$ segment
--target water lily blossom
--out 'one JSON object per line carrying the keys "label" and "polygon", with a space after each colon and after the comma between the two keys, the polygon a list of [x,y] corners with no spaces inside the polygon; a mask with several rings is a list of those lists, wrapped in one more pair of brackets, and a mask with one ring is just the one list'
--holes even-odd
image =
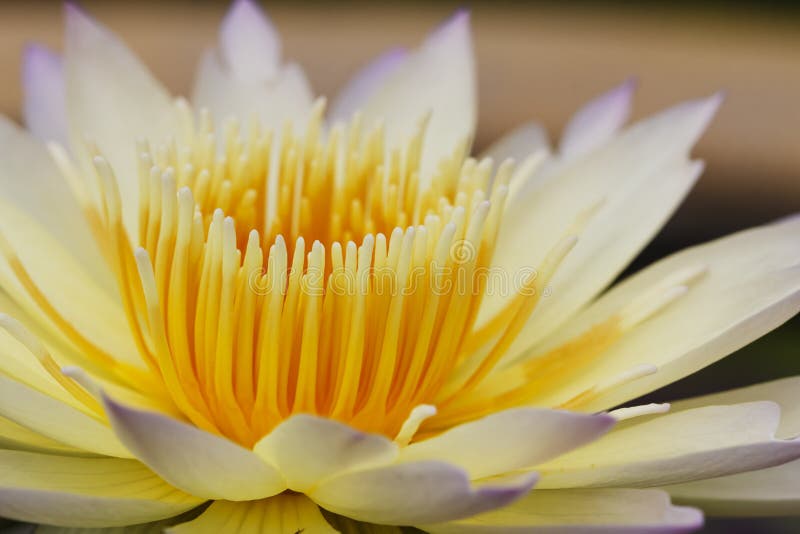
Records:
{"label": "water lily blossom", "polygon": [[63,527],[139,526],[173,532],[326,533],[411,526],[430,533],[688,532],[702,525],[702,509],[715,513],[786,513],[798,507],[800,377],[669,404],[636,405],[634,399],[705,367],[783,323],[800,310],[800,218],[791,218],[684,250],[608,287],[664,224],[703,170],[689,154],[721,103],[718,95],[683,103],[626,127],[634,87],[630,81],[593,100],[575,114],[555,147],[537,124],[525,124],[477,156],[469,156],[476,123],[476,96],[469,14],[460,11],[413,50],[394,49],[366,67],[329,103],[315,98],[300,66],[283,60],[278,32],[253,2],[236,0],[223,21],[217,44],[203,53],[192,96],[175,99],[109,30],[68,4],[63,55],[35,45],[25,53],[25,130],[3,118],[0,129],[0,517]]}

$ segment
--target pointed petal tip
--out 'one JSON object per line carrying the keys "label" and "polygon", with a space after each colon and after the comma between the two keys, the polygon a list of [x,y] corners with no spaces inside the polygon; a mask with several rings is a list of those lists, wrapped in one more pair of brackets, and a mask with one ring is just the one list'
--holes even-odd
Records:
{"label": "pointed petal tip", "polygon": [[501,479],[497,485],[488,484],[476,490],[478,494],[495,502],[499,506],[504,506],[509,504],[531,491],[539,480],[540,476],[537,472],[530,472],[515,476]]}
{"label": "pointed petal tip", "polygon": [[470,31],[471,25],[471,13],[469,9],[462,7],[432,31],[428,40],[435,40],[443,38],[452,34],[457,34]]}
{"label": "pointed petal tip", "polygon": [[262,8],[257,3],[252,0],[234,0],[228,10],[223,21],[223,26],[228,22],[241,18],[260,17],[264,18],[266,15]]}
{"label": "pointed petal tip", "polygon": [[614,89],[611,90],[611,94],[617,95],[621,98],[628,100],[632,99],[632,96],[638,88],[639,84],[639,80],[638,77],[632,76],[623,81],[623,82]]}
{"label": "pointed petal tip", "polygon": [[61,55],[51,49],[42,43],[27,43],[23,49],[22,60],[22,70],[23,84],[27,86],[31,83],[35,83],[36,79],[45,74],[61,70]]}
{"label": "pointed petal tip", "polygon": [[75,2],[71,1],[65,1],[63,4],[63,11],[65,22],[68,28],[71,27],[82,24],[89,23],[91,18],[86,11]]}
{"label": "pointed petal tip", "polygon": [[721,90],[707,97],[699,99],[694,102],[697,107],[699,112],[707,117],[709,122],[716,114],[726,97],[727,91]]}
{"label": "pointed petal tip", "polygon": [[80,46],[90,46],[96,43],[98,39],[106,38],[110,32],[90,14],[82,7],[73,2],[68,1],[63,4],[65,38],[65,45],[68,53],[70,43],[80,43]]}

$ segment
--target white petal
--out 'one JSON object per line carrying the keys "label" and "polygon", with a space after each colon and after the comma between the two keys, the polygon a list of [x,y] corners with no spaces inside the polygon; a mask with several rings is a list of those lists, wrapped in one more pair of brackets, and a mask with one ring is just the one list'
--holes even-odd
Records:
{"label": "white petal", "polygon": [[273,24],[256,3],[250,0],[235,0],[221,23],[219,42],[221,54],[232,74],[241,80],[259,82],[267,81],[276,75],[280,66],[281,48],[280,38]]}
{"label": "white petal", "polygon": [[237,0],[231,7],[220,28],[219,46],[204,54],[198,69],[193,91],[193,102],[196,106],[209,109],[216,119],[219,133],[223,132],[225,121],[231,118],[248,121],[257,116],[263,126],[274,129],[281,129],[286,121],[292,121],[296,131],[304,129],[312,104],[313,97],[309,83],[302,69],[296,64],[281,65],[281,38],[266,15],[252,0]]}
{"label": "white petal", "polygon": [[397,146],[416,131],[420,121],[427,113],[431,113],[425,136],[421,177],[426,178],[436,169],[438,163],[443,157],[450,156],[457,144],[473,135],[476,119],[476,86],[469,18],[468,12],[460,12],[431,34],[418,50],[409,55],[360,105],[367,126],[371,127],[378,121],[385,122],[388,146]]}
{"label": "white petal", "polygon": [[334,477],[321,483],[307,494],[322,507],[333,512],[362,521],[384,524],[407,525],[451,520],[465,517],[506,505],[528,492],[536,481],[536,474],[519,475],[510,479],[498,479],[479,485],[473,485],[464,471],[450,464],[434,461],[420,461],[362,470]]}
{"label": "white petal", "polygon": [[333,534],[337,532],[325,519],[316,504],[303,495],[285,493],[265,500],[241,503],[221,501],[215,502],[197,518],[192,521],[175,526],[165,531],[170,534],[194,534],[243,533],[296,534],[300,533],[311,534]]}
{"label": "white petal", "polygon": [[137,461],[105,458],[79,458],[14,451],[0,451],[0,515],[18,520],[66,526],[87,527],[119,526],[157,520],[179,514],[200,504],[201,500],[170,487]]}
{"label": "white petal", "polygon": [[[785,464],[764,469],[722,477],[685,483],[663,488],[677,499],[699,506],[708,513],[727,516],[754,515],[795,515],[800,505],[800,461],[796,460]],[[772,400],[781,406],[781,421],[776,434],[783,439],[800,435],[800,377],[795,376],[724,392],[707,395],[673,403],[673,411],[680,411],[711,404],[728,404],[761,400]]]}
{"label": "white petal", "polygon": [[[681,201],[701,170],[700,166],[687,160],[688,153],[719,105],[719,97],[682,104],[632,126],[601,149],[559,168],[544,184],[519,193],[508,209],[498,239],[494,265],[513,274],[524,268],[538,268],[547,252],[593,207],[597,208],[579,235],[578,243],[561,265],[550,283],[552,296],[541,301],[508,355],[511,359],[540,340],[603,290],[625,267],[658,231]],[[500,295],[489,300],[481,315],[486,320],[506,301]]]}
{"label": "white petal", "polygon": [[711,406],[658,416],[642,422],[638,419],[632,419],[593,443],[537,467],[542,477],[540,486],[544,488],[630,486],[655,486],[713,477],[772,466],[800,457],[800,440],[782,440],[774,438],[780,416],[780,409],[775,403],[765,401],[725,406]]}
{"label": "white petal", "polygon": [[787,515],[795,516],[800,506],[800,459],[779,466],[722,477],[696,481],[664,487],[676,500],[702,508],[707,514],[723,516],[764,516]]}
{"label": "white petal", "polygon": [[465,469],[471,478],[475,479],[503,474],[523,468],[529,468],[598,438],[614,425],[614,419],[606,415],[591,415],[555,410],[522,408],[503,411],[473,422],[463,424],[435,437],[408,446],[401,450],[400,461],[443,460]]}
{"label": "white petal", "polygon": [[704,267],[708,272],[692,284],[688,292],[652,317],[625,334],[588,367],[573,374],[563,386],[535,399],[535,404],[556,405],[601,382],[643,363],[658,366],[658,372],[612,389],[584,407],[588,410],[602,410],[615,406],[681,378],[729,354],[763,335],[796,314],[800,306],[800,218],[745,231],[680,252],[658,262],[619,284],[574,318],[542,347],[562,344],[618,312],[635,298],[681,270]]}
{"label": "white petal", "polygon": [[72,4],[66,4],[65,11],[66,18],[64,63],[66,80],[67,112],[73,148],[79,148],[84,139],[93,140],[112,165],[116,173],[123,202],[123,216],[126,227],[133,238],[139,234],[137,225],[139,182],[137,174],[136,140],[142,138],[161,143],[176,132],[177,117],[169,94],[114,34],[91,19]]}
{"label": "white petal", "polygon": [[197,106],[210,109],[217,123],[217,131],[221,132],[227,119],[236,118],[244,122],[256,116],[264,127],[276,129],[281,128],[286,121],[292,121],[297,131],[304,128],[313,102],[313,98],[308,80],[300,67],[295,64],[289,64],[281,68],[278,74],[268,82],[256,82],[236,79],[224,65],[215,51],[208,51],[203,57],[197,73],[193,91],[193,103]]}
{"label": "white petal", "polygon": [[301,493],[323,479],[356,469],[363,469],[393,462],[397,455],[397,447],[393,442],[382,436],[360,432],[344,424],[328,419],[302,414],[291,417],[283,422],[255,445],[254,452],[278,469],[285,479],[288,488]]}
{"label": "white petal", "polygon": [[498,164],[508,159],[512,159],[517,163],[521,162],[530,155],[542,150],[550,152],[551,148],[547,133],[543,126],[537,123],[527,123],[513,130],[502,137],[495,142],[481,154],[481,158],[490,157]]}
{"label": "white petal", "polygon": [[635,85],[634,80],[629,80],[618,87],[592,100],[575,114],[567,125],[562,136],[559,147],[561,156],[567,158],[575,158],[588,153],[610,140],[615,135],[628,119]]}
{"label": "white petal", "polygon": [[82,411],[0,374],[0,415],[42,435],[64,444],[86,451],[104,455],[126,458],[131,458],[130,453],[108,426]]}
{"label": "white petal", "polygon": [[703,515],[696,509],[672,506],[665,492],[654,490],[615,489],[597,490],[536,490],[508,507],[464,520],[445,524],[425,525],[421,527],[432,534],[652,534],[662,534],[694,531],[703,525]]}
{"label": "white petal", "polygon": [[107,414],[117,435],[135,455],[139,459],[171,484],[191,494],[210,499],[223,499],[235,501],[257,499],[272,496],[286,489],[285,483],[276,469],[262,460],[252,452],[224,438],[216,436],[190,425],[161,414],[132,409],[105,397],[104,402]]}
{"label": "white petal", "polygon": [[342,88],[331,106],[330,117],[331,121],[348,121],[356,112],[360,110],[367,98],[373,94],[402,66],[409,56],[409,52],[402,48],[397,48],[388,51],[374,60],[360,71]]}
{"label": "white petal", "polygon": [[23,58],[23,79],[24,97],[23,114],[27,128],[36,136],[43,141],[54,141],[66,146],[68,137],[65,98],[65,88],[62,59],[59,54],[53,52],[44,46],[35,44],[26,48]]}

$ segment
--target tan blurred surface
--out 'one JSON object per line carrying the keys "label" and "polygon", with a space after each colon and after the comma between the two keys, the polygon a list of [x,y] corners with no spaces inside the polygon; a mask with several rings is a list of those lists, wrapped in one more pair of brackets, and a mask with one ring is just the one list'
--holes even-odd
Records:
{"label": "tan blurred surface", "polygon": [[[708,170],[679,217],[677,230],[704,236],[800,210],[800,33],[791,24],[743,14],[613,11],[549,5],[545,7],[507,6],[501,8],[482,3],[473,11],[480,90],[479,147],[516,125],[533,118],[545,123],[554,138],[577,105],[634,74],[640,83],[635,112],[638,117],[685,98],[707,95],[721,89],[728,93],[723,109],[695,152],[708,162]],[[413,45],[453,10],[448,5],[361,5],[353,7],[325,3],[306,5],[283,3],[269,7],[269,12],[284,37],[285,56],[303,64],[317,93],[331,95],[347,78],[374,55],[394,45]],[[202,48],[213,41],[224,3],[114,3],[84,2],[90,12],[120,34],[170,88],[184,95],[190,86],[193,68]],[[0,112],[17,117],[20,109],[19,58],[25,42],[38,41],[59,47],[61,8],[55,3],[0,5],[0,72],[5,83],[0,95]]]}

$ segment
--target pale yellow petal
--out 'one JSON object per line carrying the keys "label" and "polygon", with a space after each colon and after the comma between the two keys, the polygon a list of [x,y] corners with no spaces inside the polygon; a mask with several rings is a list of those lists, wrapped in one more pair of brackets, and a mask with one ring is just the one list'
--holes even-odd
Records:
{"label": "pale yellow petal", "polygon": [[254,452],[278,469],[285,479],[288,488],[297,491],[305,491],[324,479],[352,470],[373,467],[393,462],[397,455],[397,446],[384,436],[360,432],[344,424],[324,418],[301,414],[292,417],[282,423],[255,445]]}
{"label": "pale yellow petal", "polygon": [[460,466],[474,479],[500,475],[523,468],[529,468],[596,439],[605,433],[614,423],[614,419],[604,414],[592,415],[545,409],[526,409],[522,408],[503,411],[473,422],[463,424],[432,438],[411,444],[400,451],[400,461],[441,460]]}
{"label": "pale yellow petal", "polygon": [[134,455],[171,484],[191,494],[210,499],[225,499],[233,501],[251,500],[272,496],[286,489],[285,481],[277,470],[251,451],[223,437],[217,436],[164,414],[134,409],[105,396],[104,402],[108,416],[117,435]]}
{"label": "pale yellow petal", "polygon": [[138,461],[104,458],[80,458],[6,450],[0,452],[0,516],[26,521],[56,525],[83,527],[99,527],[125,525],[157,520],[179,514],[200,504],[202,500],[183,493],[166,484]]}
{"label": "pale yellow petal", "polygon": [[[681,201],[700,171],[699,165],[688,161],[688,153],[719,105],[718,97],[683,103],[633,125],[590,154],[549,171],[552,175],[540,186],[541,179],[532,180],[532,187],[523,188],[508,206],[498,238],[493,264],[511,276],[526,268],[539,268],[544,256],[567,232],[572,232],[578,220],[591,213],[585,227],[577,231],[579,240],[575,248],[566,258],[549,284],[551,290],[548,298],[542,299],[509,353],[507,361],[534,345],[570,317],[606,287],[625,267],[658,231]],[[498,294],[488,299],[481,313],[481,322],[492,317],[511,295]]]}
{"label": "pale yellow petal", "polygon": [[541,477],[540,488],[603,487],[638,487],[657,486],[724,475],[773,466],[800,457],[800,440],[781,440],[774,437],[780,418],[780,409],[774,402],[763,401],[724,406],[709,406],[656,416],[642,422],[638,419],[632,419],[598,440],[537,467]]}
{"label": "pale yellow petal", "polygon": [[547,341],[537,352],[543,352],[568,341],[621,312],[625,306],[677,274],[692,271],[705,273],[688,283],[688,292],[625,334],[607,350],[597,356],[588,366],[580,367],[558,388],[552,388],[533,399],[534,404],[557,405],[580,393],[642,364],[656,365],[658,372],[611,389],[580,408],[591,411],[608,409],[688,375],[744,346],[778,326],[797,313],[800,305],[800,217],[745,231],[679,252],[637,273],[610,290]]}
{"label": "pale yellow petal", "polygon": [[86,413],[45,394],[35,390],[0,374],[0,415],[46,437],[56,441],[82,450],[99,454],[124,458],[129,458],[133,456],[116,436],[109,426]]}
{"label": "pale yellow petal", "polygon": [[361,470],[343,474],[324,481],[306,494],[326,510],[362,521],[383,524],[395,524],[406,525],[453,520],[504,506],[525,494],[533,487],[537,478],[535,474],[520,475],[514,477],[493,479],[484,483],[473,484],[465,471],[455,466],[439,461],[419,461]]}
{"label": "pale yellow petal", "polygon": [[718,516],[774,516],[781,515],[796,516],[800,507],[800,459],[778,466],[722,477],[695,481],[662,488],[671,494],[676,501],[699,507],[707,514]]}
{"label": "pale yellow petal", "polygon": [[696,509],[672,506],[665,492],[654,490],[614,489],[595,490],[536,490],[508,507],[486,513],[461,521],[443,524],[423,525],[423,529],[433,534],[660,534],[690,532],[702,527],[703,515]]}

